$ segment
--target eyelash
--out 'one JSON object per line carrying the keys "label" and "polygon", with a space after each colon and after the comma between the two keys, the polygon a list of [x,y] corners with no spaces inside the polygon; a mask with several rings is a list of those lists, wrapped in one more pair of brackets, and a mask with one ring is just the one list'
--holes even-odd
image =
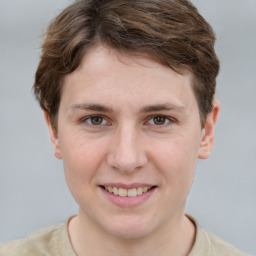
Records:
{"label": "eyelash", "polygon": [[[80,123],[86,123],[86,125],[87,125],[94,128],[100,128],[103,126],[110,126],[111,124],[111,123],[107,121],[107,120],[104,116],[100,115],[93,115],[85,117],[80,120]],[[173,118],[163,115],[152,115],[154,116],[150,116],[148,120],[144,123],[159,128],[165,127],[173,123],[177,123],[176,122]],[[92,118],[99,118],[103,120],[103,123],[98,124],[93,124],[92,122]],[[164,123],[162,124],[156,124],[154,120],[156,118],[162,118],[164,119]],[[153,123],[150,123],[151,120],[153,120]]]}
{"label": "eyelash", "polygon": [[[162,128],[167,126],[173,123],[175,123],[175,120],[173,118],[163,115],[153,115],[155,116],[151,116],[146,123],[147,123],[154,126],[158,128]],[[164,119],[164,123],[162,124],[156,124],[154,119],[156,118],[162,118]],[[153,123],[150,123],[151,120],[153,120]]]}
{"label": "eyelash", "polygon": [[[104,116],[100,115],[92,115],[81,119],[80,122],[81,123],[86,123],[86,125],[87,125],[94,128],[101,128],[101,127],[106,125],[110,125],[110,123],[108,122]],[[104,123],[103,124],[101,123],[97,125],[92,123],[92,118],[98,118],[102,119]]]}

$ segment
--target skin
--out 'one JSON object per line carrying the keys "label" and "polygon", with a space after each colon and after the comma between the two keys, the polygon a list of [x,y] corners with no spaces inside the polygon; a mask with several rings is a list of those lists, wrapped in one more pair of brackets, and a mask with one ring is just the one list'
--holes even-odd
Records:
{"label": "skin", "polygon": [[[69,222],[69,232],[72,245],[77,255],[159,255],[187,255],[191,249],[195,236],[195,228],[191,221],[184,215],[185,202],[192,183],[198,158],[207,159],[214,143],[214,129],[219,109],[218,101],[214,101],[214,109],[207,117],[205,127],[201,127],[198,106],[191,87],[191,75],[188,71],[181,75],[168,68],[163,66],[148,58],[122,54],[102,46],[93,46],[85,55],[78,69],[65,77],[58,116],[58,133],[53,129],[48,114],[45,115],[56,157],[63,159],[66,179],[71,192],[80,207],[79,214]],[[154,190],[144,203],[131,207],[118,206],[106,197],[100,185],[110,184],[119,183],[126,185],[137,183],[155,186]],[[91,118],[92,114],[97,118]]]}

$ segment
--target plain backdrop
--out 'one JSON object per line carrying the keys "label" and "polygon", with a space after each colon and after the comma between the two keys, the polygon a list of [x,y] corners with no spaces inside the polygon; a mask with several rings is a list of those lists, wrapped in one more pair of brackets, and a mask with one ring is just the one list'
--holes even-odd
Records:
{"label": "plain backdrop", "polygon": [[[68,0],[0,0],[0,184],[0,243],[25,236],[39,228],[59,222],[65,221],[68,217],[77,213],[78,208],[71,196],[65,182],[61,160],[55,159],[42,113],[32,94],[31,90],[35,71],[39,62],[41,40],[39,36],[44,32],[50,20],[72,1]],[[221,62],[221,71],[217,81],[218,85],[216,97],[221,101],[221,111],[216,132],[216,144],[209,160],[199,160],[193,188],[189,196],[186,211],[197,218],[200,225],[247,252],[256,254],[256,106],[256,0],[192,0],[201,13],[212,25],[217,35],[216,50]]]}

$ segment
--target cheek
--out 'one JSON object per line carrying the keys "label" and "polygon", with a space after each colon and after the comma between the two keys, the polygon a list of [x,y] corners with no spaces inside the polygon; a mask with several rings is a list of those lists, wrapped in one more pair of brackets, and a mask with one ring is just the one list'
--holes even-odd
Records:
{"label": "cheek", "polygon": [[100,167],[104,161],[105,155],[105,150],[106,146],[104,141],[100,139],[97,140],[89,138],[83,135],[74,133],[68,136],[62,138],[60,145],[64,165],[64,169],[67,181],[69,185],[73,187],[78,187],[82,186],[86,189],[88,186],[84,186],[85,185],[89,183],[93,183],[95,177]]}
{"label": "cheek", "polygon": [[163,178],[163,183],[167,185],[166,187],[171,189],[180,190],[181,188],[185,188],[189,189],[192,183],[196,166],[197,160],[198,148],[197,143],[194,143],[183,137],[178,137],[163,141],[154,144],[154,148],[152,148],[151,155],[153,160],[152,161],[161,174]]}
{"label": "cheek", "polygon": [[197,159],[198,151],[199,147],[197,141],[192,141],[182,136],[177,136],[176,138],[172,138],[159,141],[152,143],[151,154],[152,156],[159,165],[165,166],[174,170],[180,170],[180,171],[184,168],[194,165]]}

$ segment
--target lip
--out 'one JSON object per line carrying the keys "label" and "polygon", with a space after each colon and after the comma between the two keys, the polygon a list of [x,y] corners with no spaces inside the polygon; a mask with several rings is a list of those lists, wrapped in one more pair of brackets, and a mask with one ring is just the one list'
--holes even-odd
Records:
{"label": "lip", "polygon": [[[136,183],[127,185],[119,183],[108,183],[103,185],[99,186],[100,190],[105,197],[112,203],[120,207],[126,208],[130,208],[139,206],[141,205],[150,199],[156,191],[157,190],[157,186],[152,186],[154,185]],[[144,193],[140,195],[138,195],[134,197],[124,197],[118,196],[105,190],[103,186],[111,186],[115,187],[128,189],[132,188],[145,187],[152,187],[151,189]]]}
{"label": "lip", "polygon": [[103,183],[105,184],[101,184],[99,185],[104,187],[108,186],[120,188],[129,189],[143,187],[151,187],[155,186],[155,185],[143,183],[134,183],[130,184],[116,183]]}

